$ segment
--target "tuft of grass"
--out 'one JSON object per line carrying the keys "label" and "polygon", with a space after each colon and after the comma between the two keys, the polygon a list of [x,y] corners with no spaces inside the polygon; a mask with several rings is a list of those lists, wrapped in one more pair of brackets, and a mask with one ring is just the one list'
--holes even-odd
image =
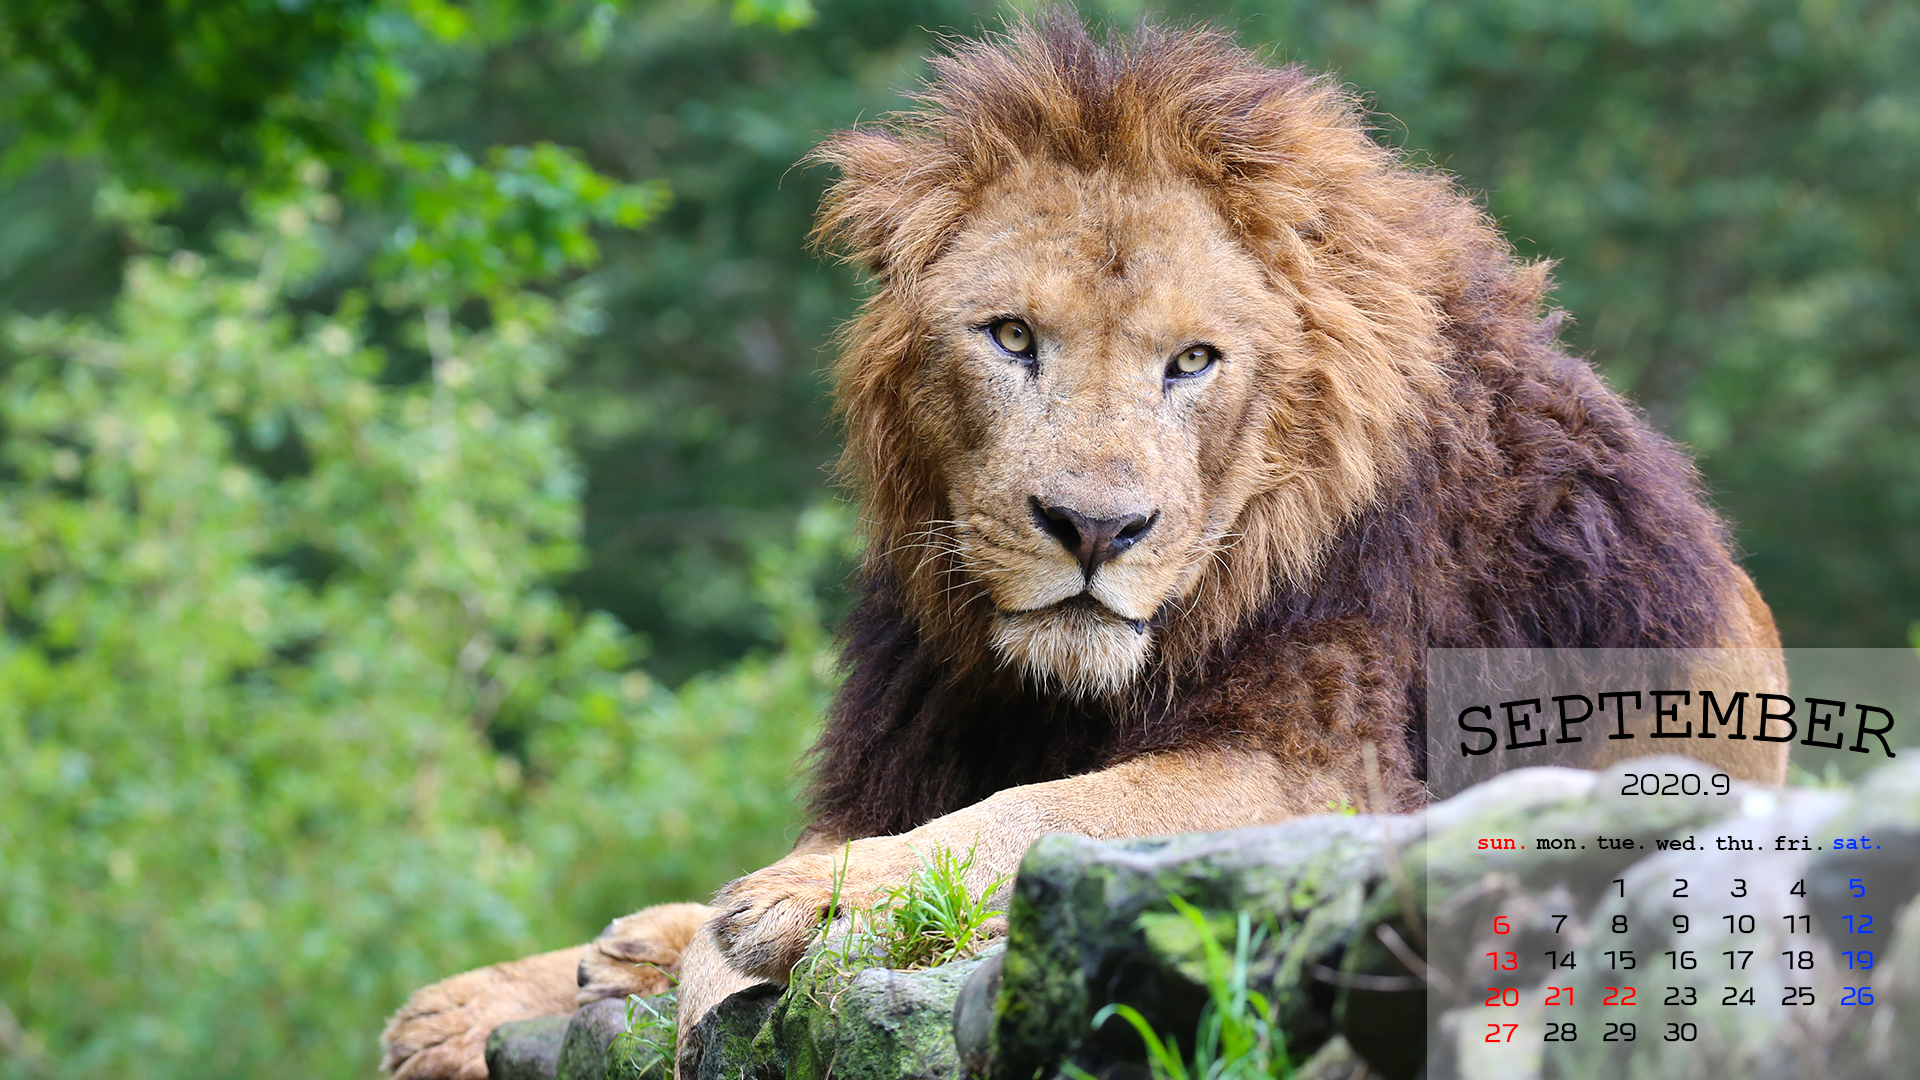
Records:
{"label": "tuft of grass", "polygon": [[[869,909],[843,910],[845,856],[836,867],[832,890],[815,942],[791,980],[808,988],[809,997],[828,975],[841,983],[864,968],[880,966],[901,970],[935,966],[970,956],[985,943],[985,925],[1005,912],[987,905],[1008,879],[1007,874],[996,877],[976,897],[966,883],[977,857],[974,848],[961,857],[944,848],[921,855],[921,864],[907,881],[882,893]],[[845,914],[849,924],[837,934],[833,926]]]}
{"label": "tuft of grass", "polygon": [[946,849],[935,849],[907,881],[886,892],[872,910],[869,928],[879,947],[882,963],[889,968],[906,969],[934,966],[969,956],[981,944],[984,925],[1004,912],[987,907],[991,898],[1006,883],[1007,875],[999,875],[976,897],[965,883],[977,856],[971,848],[963,858]]}
{"label": "tuft of grass", "polygon": [[630,994],[626,1001],[626,1030],[615,1035],[608,1048],[609,1063],[624,1067],[623,1075],[642,1075],[659,1062],[664,1062],[668,1073],[672,1074],[677,1054],[677,1020],[672,1008],[663,1008],[662,998],[645,998]]}
{"label": "tuft of grass", "polygon": [[[1254,929],[1247,911],[1238,912],[1234,951],[1230,957],[1200,910],[1180,897],[1172,896],[1170,903],[1196,930],[1203,948],[1209,999],[1201,1014],[1190,1060],[1183,1056],[1175,1036],[1160,1037],[1137,1009],[1122,1003],[1109,1004],[1095,1015],[1092,1026],[1097,1029],[1116,1016],[1134,1028],[1148,1051],[1147,1063],[1154,1080],[1279,1080],[1293,1074],[1282,1034],[1272,1022],[1272,1006],[1265,996],[1247,987],[1250,960],[1266,937],[1266,927]],[[1066,1071],[1073,1080],[1095,1080],[1087,1071],[1068,1064]]]}

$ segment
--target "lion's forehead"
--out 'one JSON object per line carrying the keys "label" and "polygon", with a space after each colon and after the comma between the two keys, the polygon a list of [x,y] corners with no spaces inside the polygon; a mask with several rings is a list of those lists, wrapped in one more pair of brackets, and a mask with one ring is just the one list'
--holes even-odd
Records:
{"label": "lion's forehead", "polygon": [[960,229],[931,282],[963,311],[962,322],[1012,313],[1032,319],[1043,334],[1097,336],[1109,343],[1167,346],[1184,335],[1204,335],[1239,321],[1267,301],[1262,271],[1207,200],[1189,185],[1070,174],[991,187]]}

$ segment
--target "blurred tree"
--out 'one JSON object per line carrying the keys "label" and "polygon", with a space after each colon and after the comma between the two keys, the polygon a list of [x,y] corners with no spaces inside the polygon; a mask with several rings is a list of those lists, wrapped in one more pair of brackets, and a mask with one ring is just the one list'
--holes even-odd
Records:
{"label": "blurred tree", "polygon": [[331,196],[312,194],[262,208],[263,229],[233,237],[223,255],[134,259],[110,327],[51,318],[14,324],[0,407],[0,596],[8,629],[0,641],[0,816],[8,835],[0,850],[0,985],[34,1044],[5,1060],[19,1074],[253,1075],[264,1071],[343,1072],[343,1053],[364,1063],[371,1016],[329,1015],[345,999],[393,1000],[462,940],[509,951],[537,940],[522,916],[537,866],[500,831],[519,784],[511,759],[495,759],[480,734],[513,712],[564,722],[612,710],[627,644],[608,620],[575,618],[539,583],[570,560],[574,479],[538,399],[576,312],[523,298],[485,335],[424,323],[434,377],[403,389],[378,384],[381,357],[363,343],[355,301],[329,316],[296,321],[279,310],[322,258],[316,235],[339,210]]}
{"label": "blurred tree", "polygon": [[[823,509],[790,552],[767,552],[766,609],[784,614],[779,653],[668,693],[632,668],[640,645],[604,614],[583,615],[548,584],[578,564],[578,478],[546,401],[560,358],[601,325],[589,291],[558,299],[530,289],[595,261],[598,226],[636,226],[665,202],[659,185],[618,183],[552,142],[456,147],[396,134],[404,92],[355,98],[356,79],[403,80],[489,40],[462,21],[488,12],[426,3],[287,7],[240,2],[169,5],[31,4],[0,15],[6,105],[15,168],[33,166],[8,195],[52,211],[10,247],[8,301],[32,311],[71,306],[101,313],[10,321],[0,351],[0,1076],[355,1074],[370,1070],[380,1019],[414,987],[462,968],[576,940],[648,900],[685,898],[777,857],[794,832],[793,763],[817,726],[832,672],[807,584],[846,553],[848,522]],[[112,240],[49,288],[36,255],[60,257],[95,214]],[[740,19],[792,23],[806,7],[738,4]],[[615,861],[607,850],[659,857],[659,873]],[[701,792],[745,786],[706,814]],[[121,288],[101,282],[129,251]]]}
{"label": "blurred tree", "polygon": [[637,226],[661,206],[666,192],[657,184],[619,184],[589,169],[576,153],[549,142],[488,149],[483,158],[461,148],[405,137],[402,113],[424,70],[525,34],[577,23],[586,4],[529,5],[501,0],[454,6],[439,0],[326,0],[290,5],[267,0],[178,0],[168,3],[93,3],[82,0],[27,0],[0,8],[0,125],[13,129],[7,162],[17,168],[48,156],[99,160],[146,207],[168,207],[185,191],[223,183],[242,191],[286,188],[300,164],[313,159],[341,173],[348,194],[400,218],[388,237],[382,274],[401,299],[455,302],[475,296],[492,299],[598,258],[591,225]]}
{"label": "blurred tree", "polygon": [[[466,17],[457,9],[424,3],[405,13],[426,18],[391,20],[406,9],[372,0],[323,0],[297,5],[245,0],[186,3],[88,3],[81,0],[19,0],[0,11],[0,64],[9,112],[28,137],[13,146],[12,157],[50,153],[100,153],[123,169],[166,174],[212,166],[254,173],[287,169],[291,152],[342,154],[369,149],[391,126],[409,77],[388,55],[393,31],[459,34]],[[390,19],[386,29],[373,25],[384,14]]]}
{"label": "blurred tree", "polygon": [[337,201],[316,191],[259,205],[257,228],[229,237],[220,254],[136,258],[109,325],[52,318],[15,323],[0,401],[0,615],[0,1033],[0,1076],[168,1076],[347,1075],[367,1070],[380,1017],[415,986],[476,963],[563,944],[647,900],[686,897],[777,856],[794,833],[792,765],[818,723],[832,670],[806,584],[820,559],[843,557],[849,523],[826,511],[811,519],[794,554],[764,556],[768,601],[785,615],[786,652],[669,694],[630,670],[631,642],[606,616],[581,617],[543,584],[576,558],[577,479],[543,402],[546,382],[588,312],[526,295],[501,306],[491,329],[472,334],[428,311],[415,327],[432,375],[408,386],[382,385],[387,360],[360,333],[362,300],[298,320],[281,311],[320,264]]}

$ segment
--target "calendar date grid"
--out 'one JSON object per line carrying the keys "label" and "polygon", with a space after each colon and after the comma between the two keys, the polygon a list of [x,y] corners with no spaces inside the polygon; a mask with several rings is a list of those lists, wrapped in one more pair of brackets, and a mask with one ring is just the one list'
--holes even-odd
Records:
{"label": "calendar date grid", "polygon": [[[1572,910],[1493,914],[1485,930],[1492,947],[1480,954],[1473,997],[1480,999],[1480,1041],[1503,1046],[1518,1042],[1628,1044],[1650,1039],[1685,1044],[1700,1038],[1701,1012],[1744,1008],[1799,1009],[1872,1007],[1875,928],[1869,912],[1841,913],[1830,928],[1804,909],[1809,881],[1733,877],[1716,881],[1672,875],[1665,878],[1660,915],[1625,910],[1629,879],[1612,878],[1609,900],[1584,919]],[[1865,902],[1871,885],[1868,876],[1824,883],[1843,895]],[[1783,851],[1811,851],[1811,838],[1774,837],[1768,849]],[[1749,838],[1717,837],[1716,850],[1759,850],[1760,842]],[[1783,892],[1778,898],[1760,895],[1768,887]],[[1602,1017],[1597,1024],[1590,1018],[1596,1005]]]}

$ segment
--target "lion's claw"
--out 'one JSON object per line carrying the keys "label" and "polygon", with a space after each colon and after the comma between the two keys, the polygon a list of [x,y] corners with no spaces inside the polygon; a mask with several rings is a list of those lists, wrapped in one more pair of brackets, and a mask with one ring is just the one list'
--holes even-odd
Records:
{"label": "lion's claw", "polygon": [[716,897],[717,914],[713,921],[714,934],[728,962],[736,969],[751,976],[783,982],[805,952],[833,900],[834,859],[824,855],[812,854],[793,857],[728,884]]}
{"label": "lion's claw", "polygon": [[908,879],[918,859],[903,842],[885,837],[855,841],[846,853],[794,855],[725,886],[714,899],[717,912],[711,923],[717,943],[728,963],[744,975],[784,983],[814,940],[822,923],[836,904],[849,909],[870,907],[883,890]]}

